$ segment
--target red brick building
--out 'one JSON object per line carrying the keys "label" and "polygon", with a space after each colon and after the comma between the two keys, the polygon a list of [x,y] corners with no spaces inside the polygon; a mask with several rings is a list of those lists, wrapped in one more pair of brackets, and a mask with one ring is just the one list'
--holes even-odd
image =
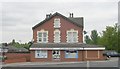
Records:
{"label": "red brick building", "polygon": [[105,49],[106,48],[96,45],[91,45],[83,44],[83,34],[84,22],[83,17],[73,17],[73,13],[70,14],[70,17],[65,17],[65,16],[61,14],[56,12],[57,13],[46,15],[46,19],[36,25],[32,28],[33,30],[33,36],[34,42],[30,48],[30,54],[31,58],[30,58],[32,62],[51,62],[58,61],[64,62],[73,61],[78,61],[95,60],[102,60],[104,59],[103,52]]}

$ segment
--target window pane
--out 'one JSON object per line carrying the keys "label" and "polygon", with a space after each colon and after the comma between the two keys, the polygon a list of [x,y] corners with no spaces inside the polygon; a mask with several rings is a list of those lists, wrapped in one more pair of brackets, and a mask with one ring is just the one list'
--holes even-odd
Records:
{"label": "window pane", "polygon": [[60,19],[59,18],[55,18],[54,21],[54,26],[56,27],[60,27]]}
{"label": "window pane", "polygon": [[68,37],[72,36],[72,32],[68,32]]}
{"label": "window pane", "polygon": [[55,27],[59,27],[60,25],[60,23],[56,22],[55,25]]}
{"label": "window pane", "polygon": [[73,32],[73,42],[77,42],[77,32]]}
{"label": "window pane", "polygon": [[60,23],[60,19],[59,18],[55,18],[54,20],[55,24],[56,22],[59,23]]}
{"label": "window pane", "polygon": [[77,37],[73,37],[73,42],[77,42]]}
{"label": "window pane", "polygon": [[42,37],[42,33],[40,31],[38,34],[38,37]]}
{"label": "window pane", "polygon": [[43,34],[43,37],[47,37],[47,33],[45,31]]}
{"label": "window pane", "polygon": [[65,51],[65,58],[78,58],[78,54],[77,51]]}
{"label": "window pane", "polygon": [[77,32],[73,32],[73,36],[77,37]]}
{"label": "window pane", "polygon": [[39,38],[39,42],[43,41],[42,40],[42,38]]}
{"label": "window pane", "polygon": [[37,51],[38,55],[40,52],[41,51]]}
{"label": "window pane", "polygon": [[67,40],[68,42],[72,42],[72,32],[68,32],[67,36]]}
{"label": "window pane", "polygon": [[60,41],[60,33],[59,32],[55,32],[54,37],[54,42],[59,43]]}
{"label": "window pane", "polygon": [[73,31],[69,32],[68,31],[67,38],[68,36],[67,41],[70,42],[77,42],[77,32],[71,32]]}
{"label": "window pane", "polygon": [[55,50],[55,52],[54,50],[52,55],[54,60],[55,59],[59,59],[60,57],[60,51]]}
{"label": "window pane", "polygon": [[59,37],[59,32],[55,32],[55,37]]}
{"label": "window pane", "polygon": [[35,54],[37,55],[34,57],[39,58],[47,58],[47,51],[42,51],[39,50],[38,52],[37,50]]}
{"label": "window pane", "polygon": [[43,38],[43,42],[46,42],[48,40],[45,38]]}

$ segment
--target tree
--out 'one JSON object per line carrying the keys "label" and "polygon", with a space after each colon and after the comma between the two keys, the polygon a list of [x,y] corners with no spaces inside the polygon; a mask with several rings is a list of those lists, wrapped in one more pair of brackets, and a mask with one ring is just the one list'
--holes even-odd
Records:
{"label": "tree", "polygon": [[87,34],[87,32],[85,31],[82,32],[85,34]]}
{"label": "tree", "polygon": [[91,36],[92,44],[97,44],[98,34],[96,30],[92,30],[91,32]]}
{"label": "tree", "polygon": [[120,54],[120,30],[118,30],[118,51]]}
{"label": "tree", "polygon": [[91,33],[91,42],[88,41],[90,40],[89,36],[86,36],[85,39],[86,43],[89,44],[96,44],[105,46],[107,50],[114,50],[119,52],[120,54],[120,27],[119,29],[120,26],[115,25],[113,26],[106,26],[106,30],[102,31],[101,36],[98,36],[98,34],[96,30],[92,30]]}
{"label": "tree", "polygon": [[16,43],[14,38],[11,43],[13,45]]}
{"label": "tree", "polygon": [[85,39],[86,44],[91,44],[91,40],[89,36],[87,35],[86,34]]}
{"label": "tree", "polygon": [[15,41],[15,39],[13,39],[12,42],[11,42],[8,44],[17,48],[24,48],[29,49],[29,48],[32,44],[32,42],[24,43],[20,43]]}
{"label": "tree", "polygon": [[114,27],[110,26],[107,26],[105,31],[103,31],[103,37],[102,35],[100,41],[97,42],[100,44],[106,46],[106,49],[109,50],[114,50],[119,51],[118,42],[119,44],[118,40],[120,37],[118,36],[118,32],[119,33],[117,29],[117,25],[113,26]]}

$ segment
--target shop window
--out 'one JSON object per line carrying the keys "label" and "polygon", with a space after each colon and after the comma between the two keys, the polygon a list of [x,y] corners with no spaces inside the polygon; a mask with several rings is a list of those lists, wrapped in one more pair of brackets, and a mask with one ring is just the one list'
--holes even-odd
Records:
{"label": "shop window", "polygon": [[60,51],[56,50],[55,49],[52,53],[53,59],[60,59]]}
{"label": "shop window", "polygon": [[67,50],[66,52],[65,50],[65,58],[78,58],[78,51],[74,50],[74,51]]}
{"label": "shop window", "polygon": [[35,53],[35,58],[47,58],[47,51],[45,50],[36,50]]}

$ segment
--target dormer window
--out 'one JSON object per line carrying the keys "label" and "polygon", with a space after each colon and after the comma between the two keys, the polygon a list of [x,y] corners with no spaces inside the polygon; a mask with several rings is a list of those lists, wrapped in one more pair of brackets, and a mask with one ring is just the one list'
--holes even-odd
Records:
{"label": "dormer window", "polygon": [[54,21],[54,28],[60,28],[60,18],[55,18]]}

